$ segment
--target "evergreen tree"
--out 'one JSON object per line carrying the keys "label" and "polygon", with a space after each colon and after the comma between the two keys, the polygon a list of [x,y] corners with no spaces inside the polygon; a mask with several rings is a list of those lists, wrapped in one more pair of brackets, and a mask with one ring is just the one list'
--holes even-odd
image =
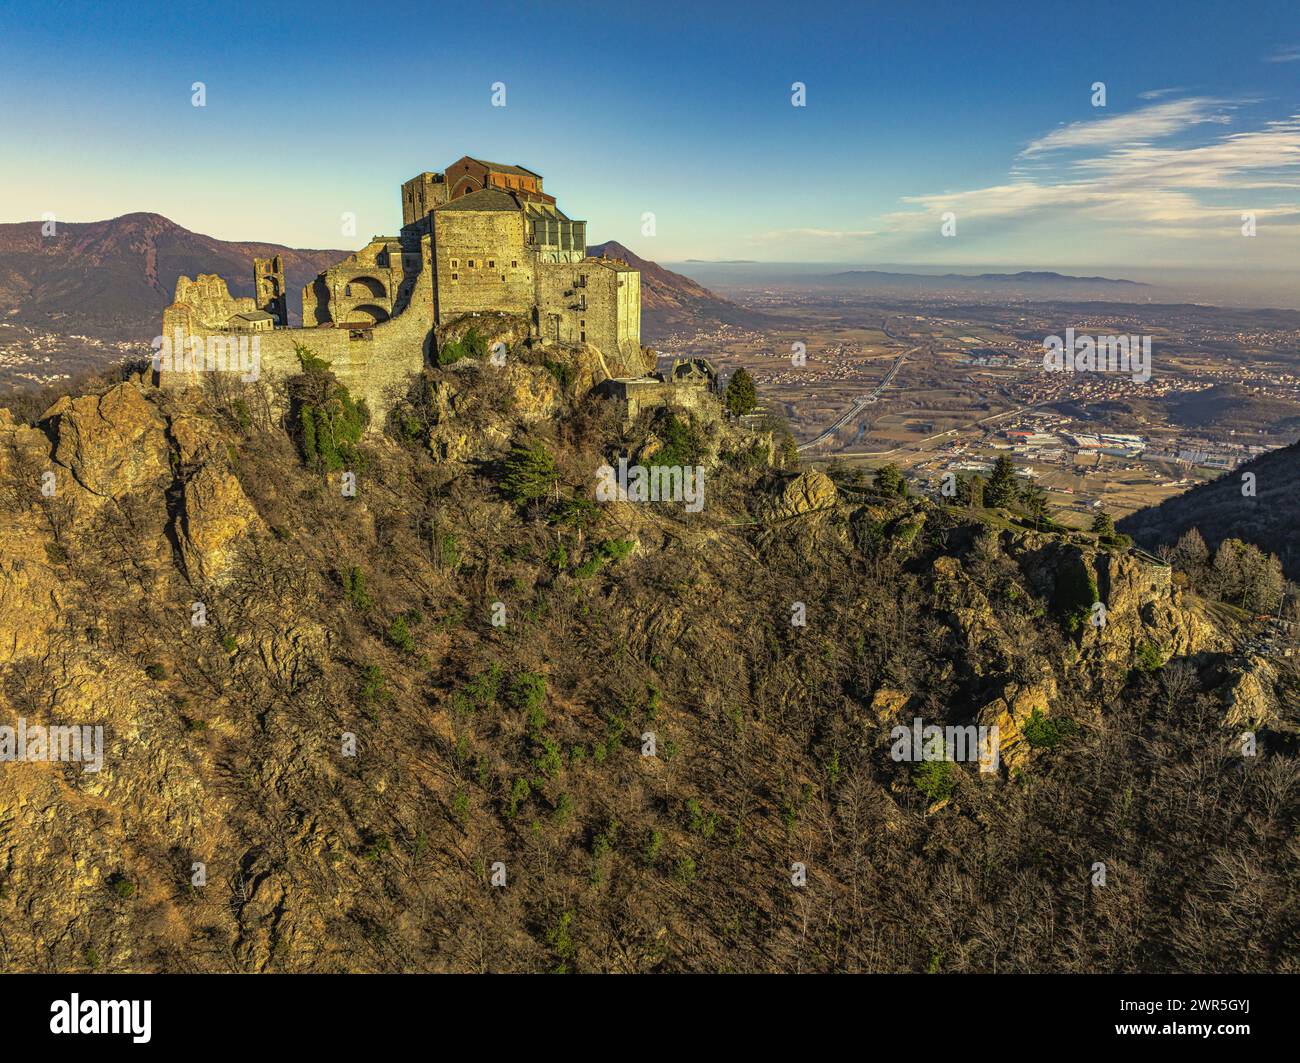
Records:
{"label": "evergreen tree", "polygon": [[740,416],[751,412],[757,405],[757,393],[753,378],[744,368],[739,368],[731,376],[725,389],[724,402],[727,411],[734,416]]}
{"label": "evergreen tree", "polygon": [[883,495],[905,497],[907,493],[906,481],[900,469],[897,465],[891,463],[883,466],[876,472],[875,487],[876,493]]}
{"label": "evergreen tree", "polygon": [[515,443],[505,461],[505,475],[502,482],[502,488],[507,497],[519,504],[545,497],[558,483],[558,475],[553,457],[543,444],[528,445]]}
{"label": "evergreen tree", "polygon": [[1000,507],[1004,508],[1012,506],[1017,500],[1017,487],[1015,466],[1007,455],[1000,455],[996,461],[985,494],[986,505],[990,507]]}

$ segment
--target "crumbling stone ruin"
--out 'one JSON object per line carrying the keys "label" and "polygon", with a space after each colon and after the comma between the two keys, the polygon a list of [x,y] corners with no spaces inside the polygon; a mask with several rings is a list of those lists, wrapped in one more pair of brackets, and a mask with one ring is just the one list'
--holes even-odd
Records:
{"label": "crumbling stone ruin", "polygon": [[637,379],[654,366],[640,345],[640,273],[623,261],[586,255],[586,222],[569,218],[543,188],[542,176],[522,167],[488,162],[465,156],[440,173],[422,173],[401,185],[403,225],[397,236],[378,236],[306,285],[302,291],[303,327],[290,329],[281,257],[254,260],[255,298],[232,298],[225,279],[211,274],[178,278],[174,302],[164,311],[156,381],[164,386],[195,382],[212,365],[210,340],[232,344],[256,333],[257,367],[241,362],[237,368],[260,378],[297,373],[299,345],[328,361],[337,377],[381,419],[408,376],[436,358],[440,334],[469,318],[506,314],[527,321],[529,343],[594,347],[610,377]]}
{"label": "crumbling stone ruin", "polygon": [[610,379],[604,386],[604,391],[624,405],[626,423],[634,422],[643,410],[666,406],[708,415],[717,409],[718,380],[716,369],[708,360],[701,358],[677,358],[667,372],[656,372],[643,376]]}

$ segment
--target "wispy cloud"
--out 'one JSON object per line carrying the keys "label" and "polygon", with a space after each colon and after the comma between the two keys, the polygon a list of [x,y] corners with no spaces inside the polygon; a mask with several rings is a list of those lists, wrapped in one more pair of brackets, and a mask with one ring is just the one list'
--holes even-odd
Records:
{"label": "wispy cloud", "polygon": [[1197,144],[1155,147],[1146,141],[1195,126],[1222,121],[1214,100],[1190,99],[1143,108],[1135,112],[1068,126],[1033,142],[1037,157],[1064,147],[1099,149],[1084,157],[1058,161],[1036,159],[1031,168],[1014,167],[1008,182],[961,191],[904,197],[906,209],[886,215],[884,220],[895,237],[937,232],[936,215],[953,210],[962,222],[995,223],[984,230],[1048,223],[1064,232],[1123,233],[1132,236],[1180,238],[1236,235],[1241,211],[1250,211],[1292,241],[1300,236],[1300,184],[1300,114],[1267,123],[1258,129],[1221,134]]}
{"label": "wispy cloud", "polygon": [[1081,160],[1074,165],[1079,169],[1127,186],[1166,187],[1189,189],[1237,189],[1300,188],[1300,114],[1284,120],[1269,122],[1260,130],[1232,133],[1206,145],[1181,148],[1127,147],[1118,149],[1100,158]]}
{"label": "wispy cloud", "polygon": [[1265,62],[1276,63],[1283,63],[1300,61],[1300,44],[1279,45],[1274,51],[1265,57]]}
{"label": "wispy cloud", "polygon": [[1093,149],[1145,143],[1181,132],[1193,126],[1206,123],[1227,123],[1231,119],[1223,112],[1226,102],[1209,98],[1194,97],[1152,104],[1130,113],[1111,115],[1069,124],[1031,142],[1022,152],[1022,157],[1030,158],[1061,150],[1088,148]]}
{"label": "wispy cloud", "polygon": [[1145,91],[1138,94],[1140,99],[1152,100],[1175,94],[1184,91],[1182,88],[1160,88]]}

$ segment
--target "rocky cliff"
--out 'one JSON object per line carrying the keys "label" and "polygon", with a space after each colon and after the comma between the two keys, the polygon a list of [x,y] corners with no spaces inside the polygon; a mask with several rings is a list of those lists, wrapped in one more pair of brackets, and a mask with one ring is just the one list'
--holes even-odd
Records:
{"label": "rocky cliff", "polygon": [[[364,443],[350,469],[309,468],[287,425],[216,389],[161,393],[137,382],[60,400],[32,426],[0,414],[0,725],[103,727],[103,766],[37,759],[0,761],[0,963],[8,970],[1019,970],[1213,966],[1222,953],[1246,969],[1295,969],[1285,941],[1297,792],[1286,709],[1263,719],[1250,705],[1293,706],[1297,679],[1288,660],[1237,663],[1231,630],[1135,555],[987,524],[978,513],[898,498],[853,502],[820,472],[772,469],[771,439],[662,410],[629,426],[591,387],[601,376],[589,352],[564,365],[463,363],[427,372],[392,425]],[[592,501],[597,467],[636,453],[705,468],[707,505],[695,514],[676,502]],[[999,726],[1001,770],[954,764],[931,771],[890,758],[891,728],[916,716],[937,724]],[[1246,854],[1265,913],[1244,938],[1237,905],[1195,870],[1226,856],[1227,825],[1250,820]],[[1261,756],[1246,760],[1232,745],[1243,727],[1260,727]],[[1089,896],[1088,867],[1107,860],[1114,888]],[[1196,927],[1179,922],[1187,896],[1199,897]],[[1079,621],[1101,602],[1105,624]]]}

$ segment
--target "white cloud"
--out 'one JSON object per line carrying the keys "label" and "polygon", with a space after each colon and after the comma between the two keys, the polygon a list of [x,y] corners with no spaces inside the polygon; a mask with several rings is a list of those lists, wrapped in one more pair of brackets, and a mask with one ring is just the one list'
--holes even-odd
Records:
{"label": "white cloud", "polygon": [[1300,61],[1300,44],[1280,45],[1264,59],[1267,63],[1283,63]]}
{"label": "white cloud", "polygon": [[974,222],[982,232],[1040,225],[1091,239],[1108,233],[1146,238],[1239,238],[1240,213],[1250,211],[1286,242],[1273,246],[1277,253],[1295,252],[1300,231],[1300,210],[1295,196],[1282,197],[1289,190],[1300,189],[1300,115],[1266,123],[1261,129],[1224,134],[1198,145],[1157,148],[1139,141],[1145,136],[1213,121],[1211,100],[1182,101],[1065,128],[1035,142],[1040,153],[1066,146],[1097,146],[1102,151],[1054,167],[1037,158],[1029,167],[1016,167],[1010,180],[1001,184],[947,193],[904,197],[906,209],[885,216],[889,231],[898,236],[922,236],[938,232],[938,215],[954,210],[960,224]]}
{"label": "white cloud", "polygon": [[1227,123],[1230,119],[1221,112],[1225,101],[1195,97],[1153,104],[1131,113],[1113,115],[1072,123],[1031,142],[1022,153],[1022,157],[1032,157],[1059,150],[1086,148],[1096,149],[1124,145],[1140,144],[1172,135],[1193,126],[1205,123]]}
{"label": "white cloud", "polygon": [[1087,159],[1074,163],[1077,169],[1111,181],[1130,185],[1206,189],[1300,188],[1300,114],[1287,119],[1268,123],[1262,130],[1229,134],[1207,145],[1181,148],[1124,147],[1099,158]]}

